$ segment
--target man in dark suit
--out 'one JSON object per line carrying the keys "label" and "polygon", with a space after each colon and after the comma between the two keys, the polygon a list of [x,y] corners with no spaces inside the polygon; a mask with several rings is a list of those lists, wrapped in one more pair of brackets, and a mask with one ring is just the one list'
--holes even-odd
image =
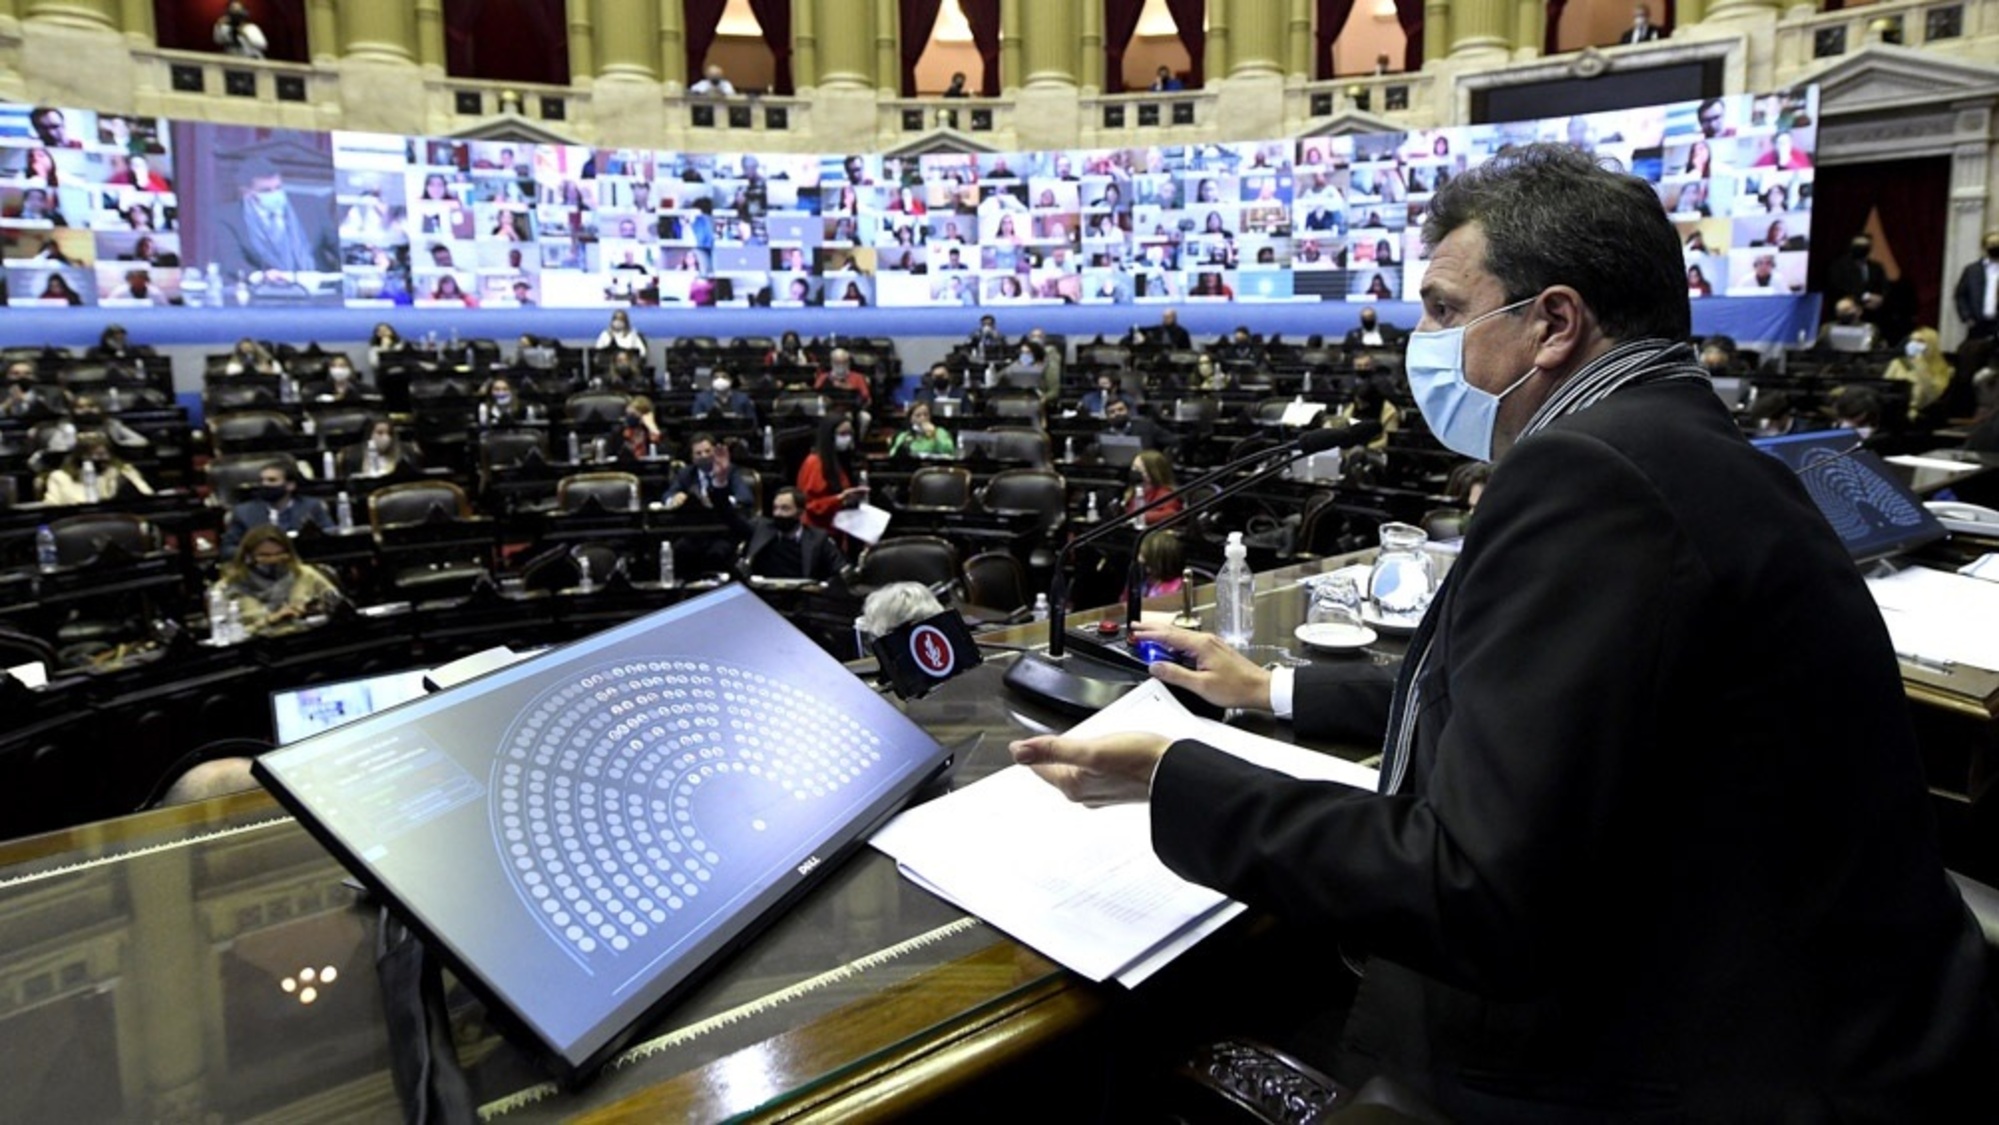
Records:
{"label": "man in dark suit", "polygon": [[296,472],[289,462],[274,462],[261,467],[259,481],[251,497],[235,504],[220,544],[224,557],[232,556],[237,546],[251,528],[268,524],[277,526],[289,533],[297,533],[308,521],[330,531],[335,525],[323,502],[311,495],[298,495]]}
{"label": "man in dark suit", "polygon": [[1694,358],[1679,239],[1649,186],[1565,145],[1529,145],[1456,178],[1430,202],[1423,318],[1406,354],[1411,390],[1437,438],[1459,454],[1497,463],[1455,567],[1430,606],[1391,685],[1383,668],[1327,664],[1272,674],[1204,634],[1141,628],[1137,634],[1193,654],[1196,668],[1155,662],[1152,674],[1223,704],[1290,712],[1300,735],[1349,741],[1385,736],[1379,792],[1288,778],[1194,742],[1138,733],[1026,739],[1012,753],[1079,799],[1150,798],[1153,847],[1171,870],[1285,919],[1326,952],[1298,981],[1343,971],[1334,947],[1369,956],[1332,1074],[1346,1083],[1390,1075],[1458,1121],[1951,1119],[1999,1097],[1999,1035],[1978,928],[1943,870],[1893,645],[1858,571],[1793,474],[1747,444]]}
{"label": "man in dark suit", "polygon": [[301,207],[286,190],[282,172],[266,157],[245,159],[238,172],[240,199],[224,204],[213,216],[218,227],[217,250],[222,269],[229,277],[249,273],[262,274],[267,281],[282,282],[299,273],[336,272],[341,268],[339,247],[329,205],[324,200]]}
{"label": "man in dark suit", "polygon": [[1627,44],[1656,41],[1665,37],[1664,31],[1651,22],[1648,4],[1641,3],[1634,6],[1633,23],[1620,35],[1619,44]]}
{"label": "man in dark suit", "polygon": [[1834,259],[1827,267],[1824,284],[1825,298],[1835,303],[1841,298],[1850,298],[1860,305],[1863,320],[1878,325],[1885,303],[1889,282],[1884,264],[1871,258],[1871,235],[1862,230],[1852,237],[1847,257]]}
{"label": "man in dark suit", "polygon": [[1178,349],[1189,349],[1192,345],[1191,337],[1187,329],[1178,322],[1176,309],[1168,308],[1162,312],[1160,324],[1149,332],[1150,339],[1169,348]]}
{"label": "man in dark suit", "polygon": [[1373,348],[1384,348],[1393,349],[1400,346],[1405,334],[1403,330],[1395,326],[1380,324],[1376,309],[1370,305],[1362,309],[1358,326],[1347,333],[1343,341],[1344,350],[1350,354]]}
{"label": "man in dark suit", "polygon": [[1966,326],[1966,341],[1999,341],[1999,228],[1985,232],[1983,241],[1984,257],[1967,265],[1961,273],[1954,290],[1954,301],[1959,318]]}
{"label": "man in dark suit", "polygon": [[798,489],[788,486],[779,490],[772,499],[771,517],[755,520],[744,556],[744,568],[750,576],[777,579],[807,579],[824,582],[838,579],[846,565],[846,560],[826,532],[801,523],[803,500]]}

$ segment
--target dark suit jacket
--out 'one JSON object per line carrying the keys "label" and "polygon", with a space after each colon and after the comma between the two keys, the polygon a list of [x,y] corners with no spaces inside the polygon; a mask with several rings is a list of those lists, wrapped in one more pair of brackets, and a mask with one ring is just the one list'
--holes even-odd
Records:
{"label": "dark suit jacket", "polygon": [[[1394,326],[1377,322],[1377,328],[1381,335],[1383,343],[1377,346],[1388,348],[1398,348],[1402,346],[1405,334],[1403,330]],[[1356,327],[1347,333],[1343,341],[1344,350],[1351,352],[1360,351],[1367,347],[1362,341],[1362,328]]]}
{"label": "dark suit jacket", "polygon": [[753,401],[747,393],[732,389],[725,400],[709,387],[697,392],[690,408],[690,416],[699,419],[716,412],[748,419],[751,424],[757,424],[758,416]]}
{"label": "dark suit jacket", "polygon": [[1840,297],[1849,297],[1859,302],[1865,294],[1885,295],[1888,283],[1884,265],[1870,258],[1862,262],[1848,255],[1834,259],[1827,267],[1824,284],[1827,301],[1835,301]]}
{"label": "dark suit jacket", "polygon": [[[221,231],[216,237],[218,257],[225,277],[242,272],[283,268],[283,264],[265,257],[242,204],[232,202],[221,207],[211,216]],[[320,213],[311,200],[294,197],[287,222],[295,218],[298,224],[297,237],[311,263],[310,268],[320,272],[334,272],[341,268],[337,231],[329,216]]]}
{"label": "dark suit jacket", "polygon": [[[1423,625],[1433,631],[1406,781],[1395,797],[1278,777],[1191,742],[1175,744],[1154,775],[1151,825],[1156,852],[1180,874],[1303,924],[1337,927],[1348,946],[1373,952],[1348,1028],[1342,1067],[1391,1073],[1426,1093],[1455,1121],[1947,1120],[1956,1107],[1993,1104],[1996,1033],[1979,934],[1942,869],[1897,664],[1877,609],[1837,539],[1784,466],[1750,448],[1707,388],[1686,384],[1630,389],[1521,442],[1497,468],[1457,565]],[[1378,738],[1390,709],[1384,680],[1323,665],[1300,671],[1295,726],[1302,735]]]}
{"label": "dark suit jacket", "polygon": [[1659,40],[1665,37],[1663,31],[1656,25],[1648,25],[1641,36],[1636,27],[1627,27],[1618,40],[1619,44],[1628,44],[1638,42],[1649,42]]}
{"label": "dark suit jacket", "polygon": [[847,561],[825,531],[801,525],[800,538],[803,574],[780,574],[770,567],[767,555],[780,533],[769,519],[759,518],[754,522],[744,554],[745,569],[752,575],[770,578],[807,578],[822,581],[837,580]]}
{"label": "dark suit jacket", "polygon": [[1974,335],[1992,335],[1999,331],[1999,321],[1983,318],[1982,311],[1984,306],[1986,277],[1986,261],[1982,258],[1967,265],[1961,273],[1953,293],[1954,301],[1959,317]]}

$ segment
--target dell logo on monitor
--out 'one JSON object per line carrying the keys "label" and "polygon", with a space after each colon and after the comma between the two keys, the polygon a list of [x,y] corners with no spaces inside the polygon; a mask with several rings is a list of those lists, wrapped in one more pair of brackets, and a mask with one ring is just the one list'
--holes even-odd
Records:
{"label": "dell logo on monitor", "polygon": [[810,874],[821,863],[821,859],[817,856],[813,856],[809,858],[797,868],[797,873],[802,877]]}

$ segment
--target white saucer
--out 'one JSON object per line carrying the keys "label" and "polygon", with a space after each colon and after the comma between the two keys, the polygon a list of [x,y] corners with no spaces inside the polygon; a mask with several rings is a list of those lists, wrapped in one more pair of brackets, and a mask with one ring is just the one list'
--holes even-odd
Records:
{"label": "white saucer", "polygon": [[1378,638],[1375,630],[1366,626],[1339,625],[1328,623],[1306,623],[1296,627],[1294,634],[1298,640],[1310,647],[1330,651],[1352,651],[1372,643]]}
{"label": "white saucer", "polygon": [[1362,614],[1365,624],[1386,635],[1399,636],[1413,635],[1420,622],[1420,616],[1414,620],[1398,617],[1384,617],[1372,602],[1363,602]]}

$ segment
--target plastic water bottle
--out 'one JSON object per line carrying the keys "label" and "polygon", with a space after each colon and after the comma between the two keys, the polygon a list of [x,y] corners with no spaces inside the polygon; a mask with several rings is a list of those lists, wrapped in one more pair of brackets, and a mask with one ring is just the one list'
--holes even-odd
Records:
{"label": "plastic water bottle", "polygon": [[229,597],[219,583],[209,590],[207,597],[207,616],[211,642],[216,645],[226,645],[233,642],[229,630]]}
{"label": "plastic water bottle", "polygon": [[1098,495],[1093,491],[1087,494],[1086,511],[1086,518],[1092,522],[1099,518]]}
{"label": "plastic water bottle", "polygon": [[354,527],[354,516],[353,507],[350,495],[345,489],[337,493],[336,504],[336,516],[338,529],[342,532],[352,531]]}
{"label": "plastic water bottle", "polygon": [[1036,599],[1032,611],[1032,619],[1037,622],[1044,622],[1050,620],[1051,610],[1049,599],[1046,591],[1036,594]]}
{"label": "plastic water bottle", "polygon": [[1064,460],[1072,462],[1076,459],[1076,450],[1075,437],[1072,435],[1065,438],[1064,451]]}
{"label": "plastic water bottle", "polygon": [[108,389],[106,404],[108,410],[115,413],[122,410],[122,401],[119,388],[114,385]]}
{"label": "plastic water bottle", "polygon": [[1246,647],[1252,638],[1254,629],[1254,577],[1247,563],[1247,550],[1241,532],[1230,532],[1225,550],[1225,563],[1216,576],[1216,631],[1225,642],[1238,649]]}
{"label": "plastic water bottle", "polygon": [[215,262],[211,262],[206,265],[204,298],[207,306],[219,308],[224,305],[223,285],[219,265]]}
{"label": "plastic water bottle", "polygon": [[87,460],[82,462],[81,473],[81,483],[85,496],[86,503],[97,503],[101,498],[99,484],[99,476],[94,462]]}
{"label": "plastic water bottle", "polygon": [[248,634],[243,622],[240,603],[235,598],[225,598],[226,630],[226,643],[233,644],[247,640]]}
{"label": "plastic water bottle", "polygon": [[592,460],[598,462],[605,461],[607,454],[607,439],[601,436],[593,440],[592,447]]}
{"label": "plastic water bottle", "polygon": [[337,474],[335,455],[332,450],[323,450],[321,457],[321,479],[327,481],[335,480]]}
{"label": "plastic water bottle", "polygon": [[59,552],[56,537],[49,525],[43,524],[36,531],[36,551],[38,568],[44,572],[50,572],[59,568]]}
{"label": "plastic water bottle", "polygon": [[671,587],[676,585],[675,567],[673,549],[670,540],[662,539],[659,544],[659,560],[658,564],[659,584],[663,587]]}
{"label": "plastic water bottle", "polygon": [[580,440],[578,434],[572,430],[567,436],[567,446],[568,458],[571,463],[580,462]]}
{"label": "plastic water bottle", "polygon": [[1312,392],[1312,370],[1308,368],[1303,372],[1302,379],[1302,391],[1308,394]]}
{"label": "plastic water bottle", "polygon": [[279,372],[278,381],[278,387],[281,402],[288,404],[297,402],[297,388],[296,383],[288,373]]}
{"label": "plastic water bottle", "polygon": [[765,460],[774,459],[776,455],[773,426],[764,425],[762,436],[762,455]]}
{"label": "plastic water bottle", "polygon": [[583,592],[589,592],[594,591],[595,587],[591,561],[587,555],[577,555],[576,560],[579,572],[578,589]]}

